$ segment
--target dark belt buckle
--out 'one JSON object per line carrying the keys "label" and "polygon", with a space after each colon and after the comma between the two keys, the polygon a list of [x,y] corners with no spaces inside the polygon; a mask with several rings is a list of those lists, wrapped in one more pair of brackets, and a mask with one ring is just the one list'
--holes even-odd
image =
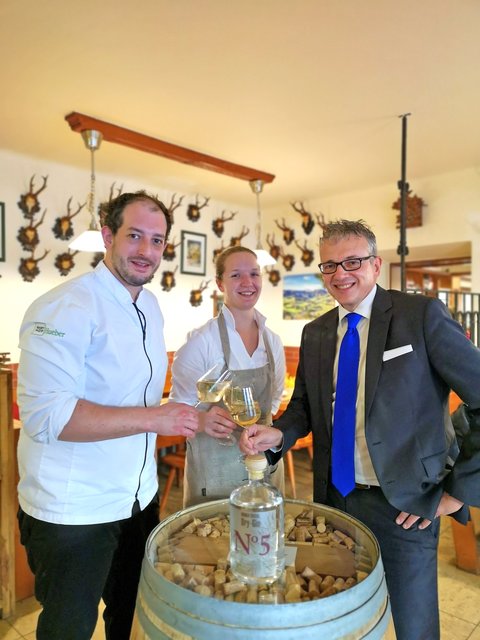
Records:
{"label": "dark belt buckle", "polygon": [[368,490],[370,489],[372,485],[363,484],[359,483],[355,483],[355,488],[361,490]]}

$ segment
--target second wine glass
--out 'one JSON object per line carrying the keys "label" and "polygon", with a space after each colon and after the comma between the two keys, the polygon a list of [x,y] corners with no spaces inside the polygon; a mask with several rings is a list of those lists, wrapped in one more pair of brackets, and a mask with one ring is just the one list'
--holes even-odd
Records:
{"label": "second wine glass", "polygon": [[[218,363],[212,367],[198,379],[196,384],[197,390],[197,395],[199,400],[195,406],[197,407],[203,403],[214,404],[220,402],[225,396],[230,388],[232,377],[230,370],[226,369],[224,363]],[[217,439],[218,444],[225,446],[231,446],[236,445],[236,439],[230,434],[222,438]]]}

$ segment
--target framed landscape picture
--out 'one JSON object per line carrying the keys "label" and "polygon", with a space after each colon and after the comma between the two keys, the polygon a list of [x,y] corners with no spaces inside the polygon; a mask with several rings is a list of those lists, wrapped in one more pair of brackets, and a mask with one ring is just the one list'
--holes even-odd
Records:
{"label": "framed landscape picture", "polygon": [[315,318],[336,306],[335,301],[326,290],[320,273],[306,273],[308,274],[290,275],[283,276],[283,319],[288,320],[310,320]]}
{"label": "framed landscape picture", "polygon": [[184,231],[181,231],[181,262],[180,271],[184,274],[205,275],[206,271],[206,234],[202,234]]}

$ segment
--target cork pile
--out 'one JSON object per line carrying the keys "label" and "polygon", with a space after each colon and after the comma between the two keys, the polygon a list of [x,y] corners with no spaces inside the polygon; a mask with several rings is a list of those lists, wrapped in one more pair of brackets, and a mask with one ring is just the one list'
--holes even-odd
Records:
{"label": "cork pile", "polygon": [[279,580],[270,585],[248,585],[237,579],[230,569],[227,561],[229,545],[230,529],[228,517],[223,514],[204,519],[194,518],[185,526],[170,537],[167,543],[158,545],[155,568],[166,580],[198,594],[232,602],[259,604],[276,603],[274,604],[306,602],[331,596],[354,586],[368,575],[372,567],[367,553],[351,536],[328,523],[323,515],[314,516],[313,510],[306,510],[296,516],[287,513],[285,517],[285,536],[286,548],[291,545],[296,548],[295,566],[287,566]]}

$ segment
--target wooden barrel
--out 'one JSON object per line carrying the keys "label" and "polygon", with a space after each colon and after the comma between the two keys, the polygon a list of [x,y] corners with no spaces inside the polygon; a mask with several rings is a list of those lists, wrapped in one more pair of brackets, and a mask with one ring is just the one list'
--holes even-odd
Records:
{"label": "wooden barrel", "polygon": [[131,640],[188,640],[192,639],[205,640],[316,640],[323,638],[330,640],[344,639],[353,640],[359,639],[378,640],[385,638],[391,618],[388,594],[378,544],[371,531],[356,519],[335,509],[304,501],[286,500],[286,511],[293,506],[298,511],[314,508],[316,514],[321,513],[336,528],[347,532],[357,540],[362,539],[362,553],[368,552],[370,573],[350,589],[322,599],[288,604],[251,604],[224,601],[200,595],[166,580],[154,567],[158,545],[164,544],[170,534],[179,530],[195,517],[203,519],[228,511],[228,501],[220,500],[189,508],[174,514],[157,526],[148,539],[143,563]]}

